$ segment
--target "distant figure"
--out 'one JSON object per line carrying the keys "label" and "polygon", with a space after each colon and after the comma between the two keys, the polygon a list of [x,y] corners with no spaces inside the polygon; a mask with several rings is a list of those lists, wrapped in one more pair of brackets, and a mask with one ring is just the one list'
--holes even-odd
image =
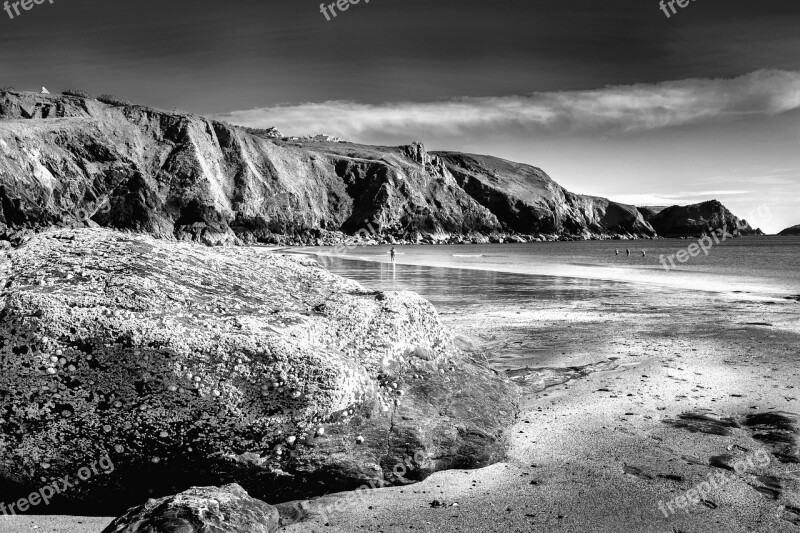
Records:
{"label": "distant figure", "polygon": [[391,262],[395,262],[395,260],[396,252],[394,247],[392,247],[389,253],[390,253]]}
{"label": "distant figure", "polygon": [[626,255],[628,258],[631,254],[630,249],[626,249]]}
{"label": "distant figure", "polygon": [[642,257],[646,257],[646,252],[644,249],[642,252]]}
{"label": "distant figure", "polygon": [[615,251],[615,255],[618,256],[619,256],[620,252],[619,249],[616,249]]}

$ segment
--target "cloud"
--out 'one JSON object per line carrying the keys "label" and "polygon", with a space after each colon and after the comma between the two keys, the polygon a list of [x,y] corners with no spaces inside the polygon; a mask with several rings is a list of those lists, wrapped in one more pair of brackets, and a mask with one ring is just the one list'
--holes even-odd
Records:
{"label": "cloud", "polygon": [[634,194],[618,194],[612,193],[607,196],[613,200],[621,203],[633,205],[683,205],[687,203],[699,203],[710,199],[729,196],[736,196],[752,194],[752,191],[736,190],[718,190],[714,191],[681,192],[673,194],[646,193]]}
{"label": "cloud", "polygon": [[601,133],[631,133],[670,127],[698,124],[755,115],[776,115],[800,108],[800,71],[761,70],[732,79],[693,79],[646,85],[615,86],[585,91],[541,92],[523,96],[467,97],[446,101],[422,103],[405,102],[378,104],[336,101],[258,108],[215,115],[211,118],[251,127],[276,126],[286,134],[326,133],[357,142],[371,142],[396,136],[403,138],[453,137],[498,134],[538,133],[553,134],[590,132]]}
{"label": "cloud", "polygon": [[689,198],[701,196],[720,196],[739,195],[752,194],[754,191],[742,190],[710,190],[708,191],[702,191],[682,192],[669,195],[669,197],[678,198]]}

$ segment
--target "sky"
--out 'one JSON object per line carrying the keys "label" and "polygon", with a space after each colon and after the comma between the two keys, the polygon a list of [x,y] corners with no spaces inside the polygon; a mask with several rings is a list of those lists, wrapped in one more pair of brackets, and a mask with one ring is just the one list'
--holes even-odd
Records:
{"label": "sky", "polygon": [[397,145],[420,139],[431,150],[454,150],[488,154],[534,165],[572,191],[640,205],[686,204],[714,198],[769,233],[800,223],[800,31],[800,3],[795,0],[695,0],[667,16],[656,0],[362,0],[334,16],[313,0],[52,0],[17,14],[0,11],[0,85],[29,90],[83,89],[93,94],[111,93],[152,107],[183,110],[250,126],[275,126],[288,135],[327,133],[355,142]]}

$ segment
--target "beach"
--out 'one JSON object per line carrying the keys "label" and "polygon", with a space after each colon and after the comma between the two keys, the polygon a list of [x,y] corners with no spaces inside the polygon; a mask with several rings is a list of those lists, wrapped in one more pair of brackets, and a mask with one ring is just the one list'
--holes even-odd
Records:
{"label": "beach", "polygon": [[[789,299],[796,274],[753,268],[716,276],[713,264],[704,271],[661,284],[654,266],[590,265],[581,257],[560,264],[547,260],[542,268],[528,256],[499,268],[490,261],[453,269],[453,263],[478,262],[483,250],[447,246],[451,260],[427,257],[434,247],[402,247],[393,266],[382,248],[358,248],[351,259],[320,257],[319,261],[332,272],[379,290],[414,290],[432,302],[463,348],[486,356],[494,368],[519,384],[523,392],[522,413],[507,433],[508,458],[485,469],[440,471],[419,484],[329,496],[303,504],[305,521],[284,528],[285,532],[514,531],[594,531],[691,532],[798,531],[800,527],[800,464],[796,416],[800,411],[800,303]],[[113,518],[13,517],[0,520],[0,532],[45,531],[98,532]],[[644,271],[646,280],[626,279],[634,272]],[[708,281],[701,291],[690,278]],[[509,255],[503,247],[491,248],[498,255]],[[612,250],[625,244],[603,243]],[[784,249],[774,257],[790,257]]]}
{"label": "beach", "polygon": [[[437,474],[417,486],[371,492],[328,515],[330,526],[347,531],[479,531],[796,531],[800,522],[800,472],[795,415],[800,411],[800,373],[797,369],[800,311],[796,302],[765,294],[680,290],[658,285],[541,277],[534,282],[514,274],[480,271],[425,272],[425,267],[413,266],[414,276],[404,272],[404,265],[380,265],[369,275],[382,280],[381,287],[421,283],[413,278],[434,279],[419,290],[439,307],[443,319],[469,344],[487,352],[495,367],[509,373],[526,391],[520,422],[509,430],[509,461],[477,472],[456,471]],[[665,505],[741,459],[747,459],[761,450],[771,453],[768,465],[758,462],[707,493],[701,503],[672,511]],[[328,260],[328,268],[343,274],[355,267],[347,260],[336,267]],[[791,430],[774,434],[784,415]],[[458,506],[430,507],[436,499]],[[483,295],[489,303],[473,304],[477,294]]]}

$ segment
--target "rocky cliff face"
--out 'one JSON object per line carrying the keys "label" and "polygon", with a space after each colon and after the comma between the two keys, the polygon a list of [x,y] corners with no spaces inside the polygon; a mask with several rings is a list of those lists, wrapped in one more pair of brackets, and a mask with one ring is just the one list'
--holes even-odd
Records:
{"label": "rocky cliff face", "polygon": [[753,229],[747,221],[734,216],[720,201],[712,200],[704,203],[686,206],[658,207],[643,207],[638,209],[644,217],[662,237],[698,237],[718,230],[725,229],[733,236],[763,235],[760,229]]}
{"label": "rocky cliff face", "polygon": [[0,489],[10,502],[67,475],[74,481],[79,468],[100,463],[110,466],[58,495],[57,505],[99,504],[107,512],[195,486],[239,482],[252,496],[274,502],[352,489],[363,485],[406,484],[442,469],[482,467],[504,457],[503,429],[514,420],[517,408],[515,386],[490,370],[483,358],[458,349],[430,303],[415,294],[374,292],[327,272],[314,261],[270,254],[257,247],[219,249],[97,229],[47,231],[2,257],[0,267],[0,395]]}
{"label": "rocky cliff face", "polygon": [[784,230],[779,233],[780,236],[800,236],[800,225],[796,225],[796,226],[791,227]]}
{"label": "rocky cliff face", "polygon": [[581,235],[587,237],[622,235],[632,237],[655,237],[655,231],[644,219],[634,206],[624,205],[601,198],[578,195],[568,192],[541,170],[537,168],[492,157],[448,152],[437,154],[462,188],[482,205],[492,211],[505,226],[518,233],[563,234]]}
{"label": "rocky cliff face", "polygon": [[357,233],[379,240],[446,242],[521,234],[526,241],[537,234],[589,236],[653,236],[653,230],[632,207],[566,192],[538,169],[493,158],[455,154],[428,154],[420,143],[404,147],[378,147],[311,141],[287,141],[276,135],[253,132],[185,113],[160,111],[125,103],[106,104],[90,98],[8,92],[0,93],[0,203],[0,229],[39,228],[55,226],[98,225],[211,244],[259,242],[323,244]]}

